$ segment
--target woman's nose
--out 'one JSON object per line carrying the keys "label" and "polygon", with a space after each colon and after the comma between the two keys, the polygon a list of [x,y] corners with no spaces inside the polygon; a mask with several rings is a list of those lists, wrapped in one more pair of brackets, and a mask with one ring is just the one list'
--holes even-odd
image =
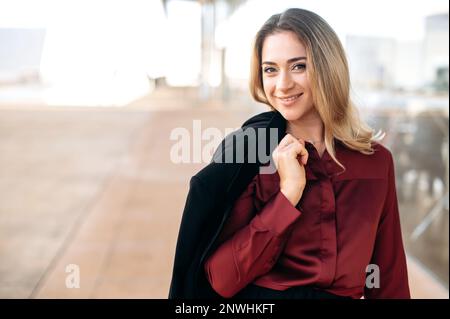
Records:
{"label": "woman's nose", "polygon": [[289,72],[281,72],[279,77],[277,81],[277,89],[284,91],[291,89],[294,85],[294,82]]}

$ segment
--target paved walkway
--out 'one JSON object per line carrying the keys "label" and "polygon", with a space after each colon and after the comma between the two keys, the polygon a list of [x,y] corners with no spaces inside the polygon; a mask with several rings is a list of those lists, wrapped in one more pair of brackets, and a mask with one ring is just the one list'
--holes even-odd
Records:
{"label": "paved walkway", "polygon": [[[176,100],[165,92],[155,98],[138,100],[125,108],[62,108],[52,107],[14,108],[0,107],[0,189],[3,197],[0,207],[0,298],[167,298],[176,237],[188,188],[189,177],[206,164],[173,164],[168,156],[173,142],[168,139],[173,127],[184,127],[192,131],[192,119],[202,119],[202,127],[230,128],[239,126],[244,119],[259,110],[233,105],[232,111],[218,104],[208,108],[183,97],[183,91]],[[410,260],[411,285],[414,297],[448,297],[448,291],[439,286],[414,260]],[[67,289],[66,280],[70,274],[65,272],[67,266],[73,264],[80,267],[80,288]]]}

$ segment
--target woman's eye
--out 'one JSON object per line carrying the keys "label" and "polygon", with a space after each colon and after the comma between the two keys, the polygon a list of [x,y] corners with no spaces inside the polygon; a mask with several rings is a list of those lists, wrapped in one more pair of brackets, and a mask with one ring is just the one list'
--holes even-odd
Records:
{"label": "woman's eye", "polygon": [[272,73],[275,69],[272,67],[268,67],[264,69],[264,72],[267,73]]}
{"label": "woman's eye", "polygon": [[298,70],[302,70],[306,68],[306,65],[304,64],[296,64],[294,67],[294,69]]}

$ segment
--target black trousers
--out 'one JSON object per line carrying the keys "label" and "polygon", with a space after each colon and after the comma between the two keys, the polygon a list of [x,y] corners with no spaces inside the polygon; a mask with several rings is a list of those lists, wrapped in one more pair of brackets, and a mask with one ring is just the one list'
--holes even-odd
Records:
{"label": "black trousers", "polygon": [[241,299],[352,299],[349,297],[345,297],[339,296],[317,289],[307,286],[298,286],[289,288],[283,291],[280,291],[258,286],[253,284],[249,284],[232,298]]}

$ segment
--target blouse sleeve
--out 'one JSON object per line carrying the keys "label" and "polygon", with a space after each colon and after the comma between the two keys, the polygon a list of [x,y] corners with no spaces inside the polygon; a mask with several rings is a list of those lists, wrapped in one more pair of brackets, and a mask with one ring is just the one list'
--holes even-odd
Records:
{"label": "blouse sleeve", "polygon": [[364,296],[368,299],[385,298],[408,299],[410,298],[406,260],[402,238],[397,198],[396,193],[394,167],[392,156],[389,152],[389,157],[388,189],[383,211],[381,216],[377,230],[375,245],[372,256],[371,265],[377,266],[372,269],[379,269],[378,275],[373,271],[374,276],[379,275],[378,285],[365,285]]}
{"label": "blouse sleeve", "polygon": [[257,190],[258,184],[255,178],[246,190],[235,203],[228,221],[219,239],[221,243],[215,252],[206,260],[205,267],[206,275],[212,287],[217,293],[226,298],[231,297],[257,278],[271,270],[282,251],[283,247],[292,224],[301,216],[300,211],[292,205],[286,197],[279,190],[257,213],[253,198]]}

